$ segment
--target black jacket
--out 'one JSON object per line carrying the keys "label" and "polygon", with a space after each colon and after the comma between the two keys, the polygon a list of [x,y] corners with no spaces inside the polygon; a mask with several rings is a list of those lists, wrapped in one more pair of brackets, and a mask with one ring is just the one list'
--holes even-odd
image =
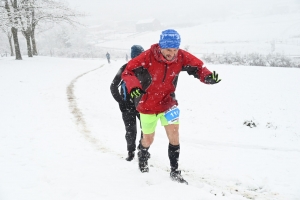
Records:
{"label": "black jacket", "polygon": [[122,80],[121,75],[127,65],[128,64],[124,64],[118,71],[113,80],[110,86],[111,93],[114,99],[119,103],[120,109],[123,112],[128,111],[135,110],[135,107],[133,103],[129,93],[127,91],[125,84],[126,83]]}

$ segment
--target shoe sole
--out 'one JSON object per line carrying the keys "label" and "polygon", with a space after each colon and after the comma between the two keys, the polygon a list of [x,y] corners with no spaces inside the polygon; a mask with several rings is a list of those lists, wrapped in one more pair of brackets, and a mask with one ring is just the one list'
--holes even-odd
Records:
{"label": "shoe sole", "polygon": [[188,182],[184,180],[180,181],[176,179],[172,178],[170,179],[173,181],[179,183],[183,183],[187,185],[188,185]]}
{"label": "shoe sole", "polygon": [[148,173],[149,172],[149,168],[146,168],[142,169],[140,167],[140,171],[143,173],[147,172]]}
{"label": "shoe sole", "polygon": [[134,158],[135,157],[131,158],[127,158],[124,160],[128,161],[132,161]]}

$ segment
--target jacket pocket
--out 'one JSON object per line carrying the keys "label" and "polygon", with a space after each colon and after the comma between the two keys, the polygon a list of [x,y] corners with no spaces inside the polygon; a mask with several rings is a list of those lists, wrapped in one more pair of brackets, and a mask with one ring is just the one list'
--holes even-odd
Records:
{"label": "jacket pocket", "polygon": [[143,104],[147,101],[148,97],[148,96],[147,92],[146,94],[144,94],[139,97],[134,99],[134,102],[136,108],[140,103],[144,103]]}

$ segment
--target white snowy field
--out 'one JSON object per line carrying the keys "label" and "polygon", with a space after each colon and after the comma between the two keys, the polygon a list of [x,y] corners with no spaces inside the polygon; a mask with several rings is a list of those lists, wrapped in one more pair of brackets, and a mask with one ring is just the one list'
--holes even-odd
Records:
{"label": "white snowy field", "polygon": [[[300,199],[300,105],[300,70],[291,68],[254,67],[244,66],[206,65],[211,70],[216,70],[222,79],[218,85],[206,85],[182,72],[180,76],[176,94],[181,111],[181,124],[180,128],[181,148],[179,166],[185,179],[189,182],[189,186],[170,181],[169,177],[168,142],[162,126],[158,126],[154,143],[151,147],[150,172],[146,174],[140,173],[136,157],[132,162],[125,161],[126,151],[125,133],[120,111],[108,88],[115,74],[125,61],[121,59],[108,64],[105,60],[86,60],[42,57],[26,58],[22,61],[17,61],[12,58],[0,58],[0,110],[1,116],[0,131],[0,200],[44,200],[61,199],[65,200],[132,199],[143,199],[147,200],[160,199],[194,200],[205,199],[246,199],[295,200]],[[242,124],[247,120],[255,122],[257,127],[251,128]]]}
{"label": "white snowy field", "polygon": [[[300,13],[292,13],[288,14],[283,14],[255,17],[243,17],[239,18],[225,19],[208,23],[203,23],[197,26],[175,29],[181,34],[181,48],[187,47],[192,54],[203,54],[208,53],[223,54],[228,52],[235,53],[241,53],[245,54],[250,53],[260,53],[262,54],[277,53],[288,55],[299,55],[300,49],[300,41],[299,37],[300,29]],[[158,42],[161,30],[153,31],[128,34],[112,34],[107,36],[103,41],[101,40],[97,45],[101,47],[106,47],[109,49],[121,49],[125,50],[130,48],[136,42],[146,48],[150,47],[151,44]],[[95,38],[90,42],[98,42]],[[271,46],[274,41],[275,43],[274,47]],[[168,28],[175,28],[173,27],[165,27]]]}

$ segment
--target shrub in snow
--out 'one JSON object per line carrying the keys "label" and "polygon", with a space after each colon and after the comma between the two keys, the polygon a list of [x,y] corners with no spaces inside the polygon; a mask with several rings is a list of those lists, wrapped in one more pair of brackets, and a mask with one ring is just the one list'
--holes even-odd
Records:
{"label": "shrub in snow", "polygon": [[231,53],[226,53],[220,57],[222,57],[222,63],[230,64],[239,65],[243,65],[247,63],[246,57],[241,54],[236,52],[235,54]]}
{"label": "shrub in snow", "polygon": [[246,126],[249,126],[250,128],[257,127],[257,123],[253,122],[255,121],[250,120],[246,120],[246,122],[245,120],[243,124]]}
{"label": "shrub in snow", "polygon": [[235,53],[236,54],[230,53],[226,53],[221,55],[213,54],[207,54],[203,55],[202,59],[208,63],[221,64],[243,65],[258,66],[262,66],[283,67],[295,67],[299,68],[300,66],[300,61],[293,60],[290,58],[282,54],[276,53],[277,54],[272,54],[264,55],[256,53],[247,54]]}
{"label": "shrub in snow", "polygon": [[275,54],[271,54],[267,55],[267,61],[269,65],[269,66],[280,67],[293,67],[295,66],[293,62],[292,63],[292,59],[281,54],[277,54],[279,53]]}
{"label": "shrub in snow", "polygon": [[299,68],[300,68],[300,61],[296,61],[298,62],[294,62],[294,67]]}
{"label": "shrub in snow", "polygon": [[252,54],[248,54],[247,59],[247,64],[251,66],[266,66],[267,62],[266,59],[263,55],[256,53],[250,53]]}
{"label": "shrub in snow", "polygon": [[267,122],[266,127],[268,128],[277,129],[277,126],[274,126],[271,122]]}
{"label": "shrub in snow", "polygon": [[219,59],[215,58],[218,56],[214,54],[204,54],[202,58],[204,60],[209,63],[216,63],[214,62]]}

